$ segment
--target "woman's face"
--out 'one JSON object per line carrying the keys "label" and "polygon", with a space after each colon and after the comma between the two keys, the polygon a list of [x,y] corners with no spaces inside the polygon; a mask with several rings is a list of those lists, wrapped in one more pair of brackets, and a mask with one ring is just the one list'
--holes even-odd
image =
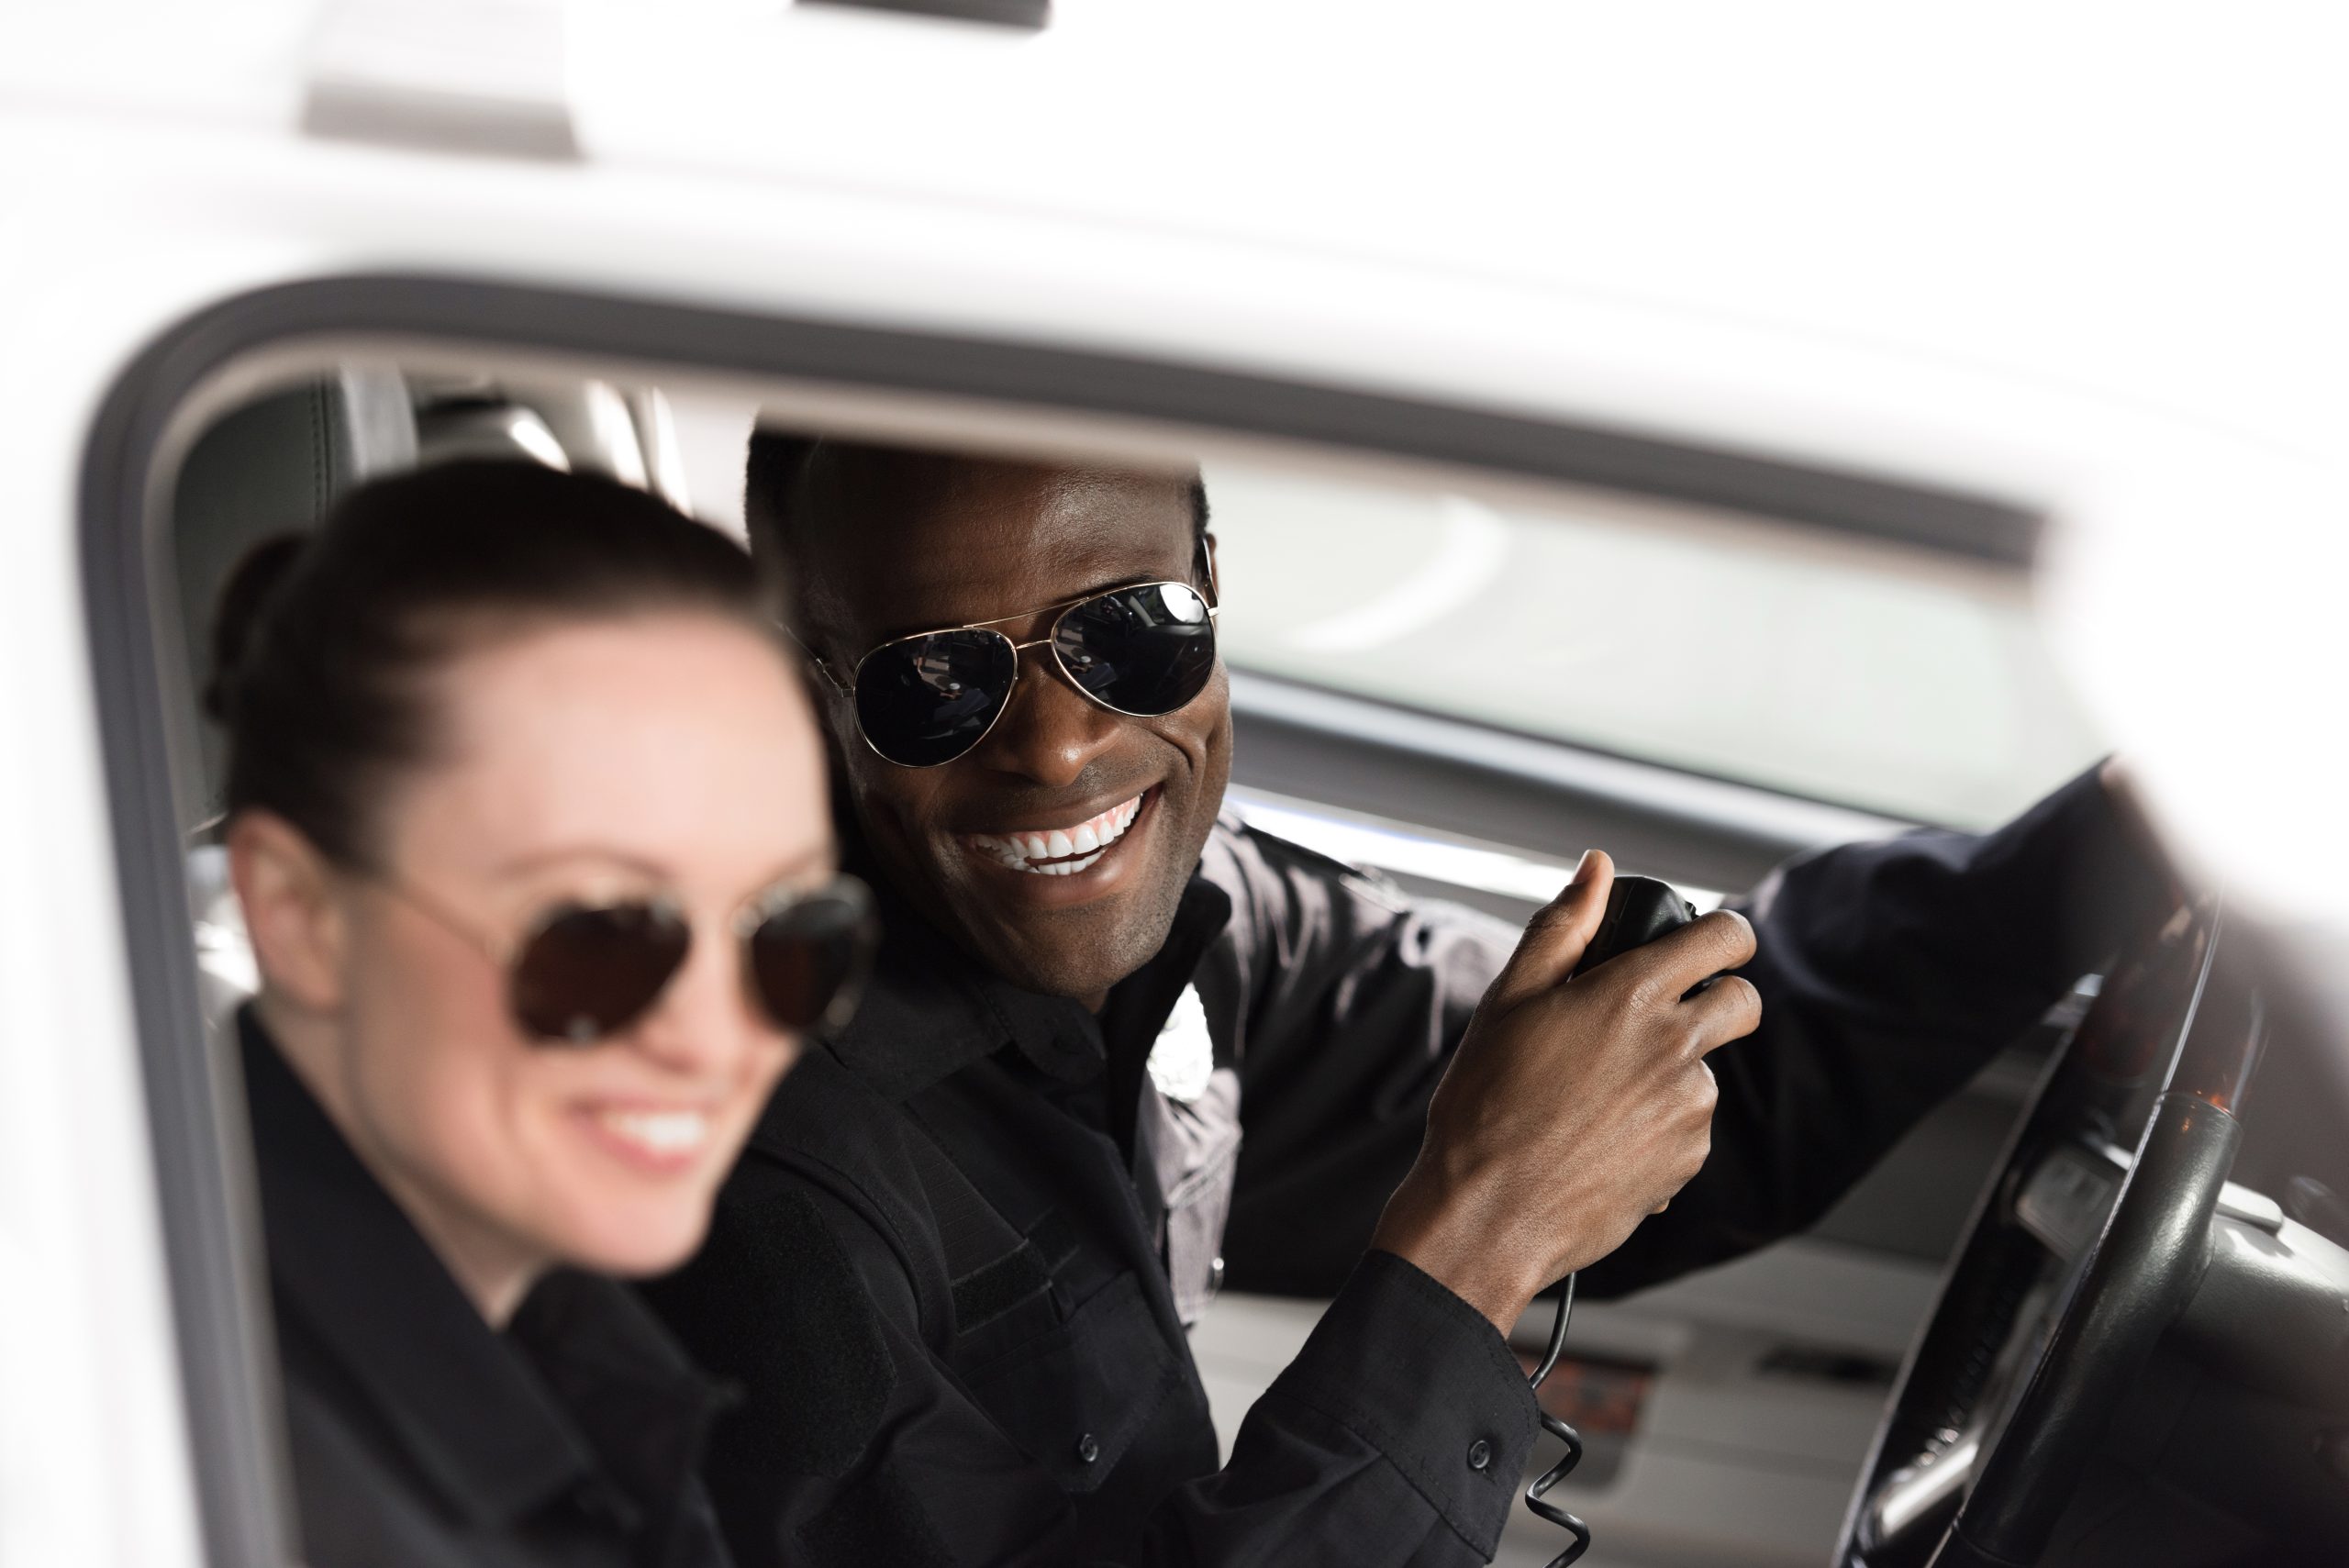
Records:
{"label": "woman's face", "polygon": [[[704,1235],[716,1190],[799,1042],[770,1021],[754,1003],[730,919],[746,902],[776,884],[821,885],[835,869],[821,749],[798,682],[771,644],[716,617],[676,613],[529,631],[457,657],[431,687],[445,750],[395,785],[382,813],[385,878],[333,873],[339,958],[327,1084],[314,1084],[349,1138],[461,1276],[561,1262],[625,1276],[663,1272],[688,1258]],[[646,1014],[584,1049],[530,1039],[508,1013],[506,969],[451,927],[457,919],[504,951],[555,906],[655,896],[673,898],[693,924],[686,962]]]}

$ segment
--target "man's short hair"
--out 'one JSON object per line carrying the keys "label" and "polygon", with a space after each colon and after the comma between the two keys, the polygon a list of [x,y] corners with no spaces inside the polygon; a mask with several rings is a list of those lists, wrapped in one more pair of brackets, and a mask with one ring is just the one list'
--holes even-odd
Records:
{"label": "man's short hair", "polygon": [[[805,493],[805,480],[819,450],[829,456],[851,456],[867,462],[941,465],[955,461],[954,453],[878,443],[832,440],[763,427],[752,431],[745,473],[744,515],[752,553],[765,570],[774,572],[798,560],[809,540],[807,530],[817,524]],[[1209,512],[1203,479],[1196,475],[1189,482],[1189,498],[1196,542],[1208,531]]]}

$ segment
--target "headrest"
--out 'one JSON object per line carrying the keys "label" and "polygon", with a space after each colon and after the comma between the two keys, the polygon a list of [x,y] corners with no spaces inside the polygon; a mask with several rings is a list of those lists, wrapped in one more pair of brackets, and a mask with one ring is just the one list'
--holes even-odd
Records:
{"label": "headrest", "polygon": [[[319,381],[263,397],[219,419],[192,448],[179,473],[171,524],[188,693],[200,692],[209,675],[211,630],[218,596],[231,572],[255,544],[276,534],[312,528],[351,481],[353,467],[350,431],[340,391],[332,382]],[[206,819],[217,810],[224,764],[220,738],[210,724],[199,724],[197,737],[205,787],[195,819]]]}

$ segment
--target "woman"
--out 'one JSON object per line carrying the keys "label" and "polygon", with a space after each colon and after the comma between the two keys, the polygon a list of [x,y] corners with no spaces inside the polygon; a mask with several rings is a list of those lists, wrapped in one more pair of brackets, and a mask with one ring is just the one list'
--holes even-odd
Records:
{"label": "woman", "polygon": [[212,705],[230,738],[226,842],[262,982],[240,1022],[306,1561],[328,1568],[376,1563],[715,1565],[726,1560],[694,1474],[713,1400],[681,1354],[613,1279],[672,1270],[700,1244],[718,1185],[807,1028],[841,1017],[871,940],[862,888],[835,875],[820,748],[800,687],[737,547],[636,491],[520,464],[460,463],[387,481],[351,495],[310,540],[263,547],[224,595]]}

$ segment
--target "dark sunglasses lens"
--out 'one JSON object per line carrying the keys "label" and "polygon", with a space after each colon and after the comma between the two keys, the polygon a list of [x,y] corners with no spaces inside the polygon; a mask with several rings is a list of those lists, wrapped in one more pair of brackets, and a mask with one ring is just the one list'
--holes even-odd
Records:
{"label": "dark sunglasses lens", "polygon": [[1153,717],[1176,711],[1199,695],[1212,675],[1216,656],[1214,627],[1204,596],[1186,585],[1163,583],[1115,590],[1074,606],[1061,619],[1055,636],[1055,651],[1073,679],[1105,705],[1127,713]]}
{"label": "dark sunglasses lens", "polygon": [[930,766],[949,761],[970,750],[985,735],[1007,699],[1016,674],[1017,656],[1007,639],[994,632],[963,629],[931,634],[879,649],[863,662],[856,676],[855,699],[860,726],[875,751],[890,761],[907,766]]}
{"label": "dark sunglasses lens", "polygon": [[510,995],[515,1017],[530,1033],[550,1040],[588,1045],[625,1027],[651,1005],[683,963],[691,941],[690,929],[673,909],[651,904],[629,904],[607,907],[566,909],[539,927],[513,962]]}
{"label": "dark sunglasses lens", "polygon": [[821,1022],[836,1026],[845,1021],[870,961],[877,934],[861,884],[849,884],[795,902],[769,916],[750,934],[749,964],[761,1000],[774,1021],[785,1029],[804,1029]]}

